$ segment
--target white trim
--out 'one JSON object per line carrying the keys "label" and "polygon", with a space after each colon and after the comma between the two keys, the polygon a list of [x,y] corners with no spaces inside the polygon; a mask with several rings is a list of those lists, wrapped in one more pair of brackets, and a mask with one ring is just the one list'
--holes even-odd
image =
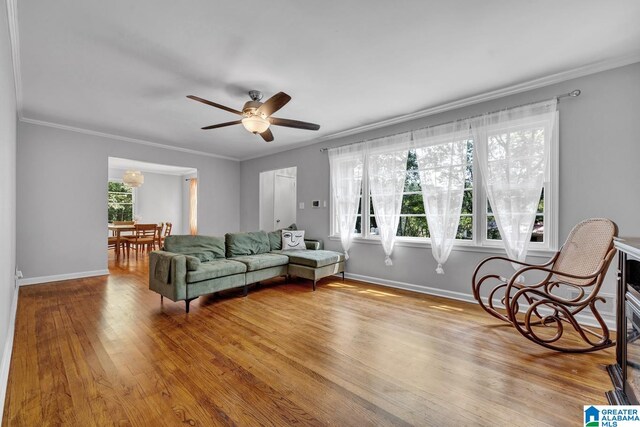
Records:
{"label": "white trim", "polygon": [[[478,304],[471,293],[465,293],[403,282],[366,276],[352,273],[345,272],[345,278],[361,281],[388,287],[416,292],[424,294],[447,298],[470,303]],[[616,322],[615,313],[602,312],[601,314],[607,326],[612,330],[616,330]],[[589,326],[599,326],[592,316],[583,314],[579,314],[576,318],[581,324]],[[600,294],[604,297],[611,298],[613,302],[613,307],[615,307],[615,295],[611,294]],[[482,300],[486,302],[485,298]]]}
{"label": "white trim", "polygon": [[[455,241],[452,251],[474,252],[481,253],[485,253],[497,255],[506,255],[506,251],[502,245],[487,245],[485,246],[477,245],[471,240],[466,241],[460,240]],[[416,238],[411,240],[407,239],[396,238],[394,246],[430,249],[431,247],[430,241],[425,238]],[[555,254],[556,250],[546,249],[529,249],[526,256],[549,258]],[[353,244],[364,244],[381,245],[380,239],[372,238],[354,237]],[[340,241],[340,236],[334,235],[327,238],[332,241]]]}
{"label": "white trim", "polygon": [[21,122],[39,125],[69,131],[116,140],[135,143],[148,146],[191,154],[211,157],[234,161],[240,161],[236,158],[185,148],[169,145],[118,135],[95,131],[87,129],[59,124],[52,122],[31,119],[24,117],[20,117]]}
{"label": "white trim", "polygon": [[0,369],[0,419],[2,419],[3,415],[4,406],[8,384],[8,379],[14,339],[15,327],[19,289],[14,287],[13,299],[11,304],[9,322],[6,339],[4,344]]}
{"label": "white trim", "polygon": [[6,0],[7,8],[7,15],[11,48],[12,61],[14,78],[17,116],[21,120],[23,107],[22,92],[21,69],[19,34],[17,10],[17,0]]}
{"label": "white trim", "polygon": [[31,285],[68,280],[91,277],[108,275],[110,274],[108,268],[103,270],[87,271],[83,272],[71,273],[47,276],[43,276],[30,278],[26,278],[18,280],[18,286],[24,286]]}
{"label": "white trim", "polygon": [[596,62],[580,67],[524,82],[519,84],[508,86],[504,88],[479,94],[396,117],[386,120],[348,129],[300,143],[264,154],[242,158],[239,161],[246,161],[277,154],[282,152],[365,132],[453,110],[521,93],[574,79],[640,62],[640,52],[634,53]]}

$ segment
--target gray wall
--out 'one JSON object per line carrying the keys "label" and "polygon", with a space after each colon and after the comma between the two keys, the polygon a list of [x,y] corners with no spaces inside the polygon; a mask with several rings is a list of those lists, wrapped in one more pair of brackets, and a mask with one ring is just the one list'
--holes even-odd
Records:
{"label": "gray wall", "polygon": [[18,126],[17,175],[17,260],[26,278],[30,278],[102,270],[107,269],[107,253],[105,247],[105,230],[107,219],[105,186],[108,176],[108,156],[155,163],[196,168],[199,176],[199,229],[202,234],[218,235],[239,229],[239,162],[205,156],[201,156],[37,125],[21,122]]}
{"label": "gray wall", "polygon": [[[4,403],[4,396],[6,381],[4,374],[8,374],[8,365],[9,361],[4,359],[9,356],[10,350],[5,347],[5,343],[9,339],[8,332],[10,321],[11,304],[14,297],[15,250],[16,240],[16,206],[15,202],[16,192],[16,105],[14,79],[7,17],[6,2],[1,2],[0,9],[0,351],[2,351],[2,366],[7,368],[6,372],[2,370],[0,381],[0,403]],[[0,417],[3,412],[0,408]]]}
{"label": "gray wall", "polygon": [[[319,147],[331,147],[427,126],[482,113],[544,99],[575,89],[582,89],[582,95],[576,99],[563,99],[560,103],[560,213],[559,236],[562,243],[575,223],[590,217],[608,217],[618,223],[622,235],[640,236],[640,193],[637,188],[640,147],[638,133],[635,128],[640,110],[640,63],[507,97],[364,133],[296,149],[241,163],[240,227],[244,230],[256,229],[258,225],[259,172],[291,166],[298,166],[298,202],[305,202],[307,209],[298,211],[298,226],[307,231],[307,235],[324,239],[327,248],[341,250],[340,242],[329,240],[329,207],[322,209],[308,209],[312,199],[329,200],[329,166],[327,154],[319,151]],[[438,275],[434,272],[436,265],[429,249],[422,247],[396,246],[391,268],[384,265],[381,245],[368,243],[354,243],[347,266],[348,272],[392,282],[403,282],[417,288],[431,287],[449,296],[468,296],[473,269],[479,261],[487,257],[487,253],[455,248],[445,266],[446,275]],[[608,275],[604,293],[615,293],[613,274]]]}

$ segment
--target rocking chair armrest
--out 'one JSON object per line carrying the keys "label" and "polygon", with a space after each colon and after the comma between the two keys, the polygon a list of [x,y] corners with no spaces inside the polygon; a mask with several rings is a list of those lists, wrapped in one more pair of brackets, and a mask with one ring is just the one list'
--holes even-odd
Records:
{"label": "rocking chair armrest", "polygon": [[[536,270],[545,272],[550,275],[554,275],[576,279],[581,280],[585,280],[592,279],[598,276],[601,272],[600,268],[595,272],[589,275],[576,275],[547,268],[544,266],[532,266],[524,267],[514,273],[511,278],[509,282],[515,281],[519,276],[528,271]],[[527,286],[526,283],[522,285]]]}
{"label": "rocking chair armrest", "polygon": [[[489,257],[485,259],[479,263],[474,271],[473,276],[473,281],[475,284],[477,275],[481,268],[490,261],[498,260],[500,261],[504,261],[525,266],[525,268],[534,267],[545,267],[553,263],[557,258],[559,253],[557,253],[549,260],[543,264],[532,264],[516,260],[501,256],[497,256]],[[516,274],[515,277],[519,277]]]}
{"label": "rocking chair armrest", "polygon": [[[538,289],[548,284],[550,278],[554,275],[581,280],[587,280],[596,278],[602,272],[600,267],[594,274],[581,276],[562,272],[541,266],[529,266],[520,269],[514,273],[506,283],[507,285],[505,291],[507,301],[511,299],[511,290],[515,288],[519,289],[518,293],[520,293],[526,289]],[[535,270],[547,273],[546,277],[537,283],[529,284],[518,282],[516,285],[516,281],[520,276],[529,271],[533,271]]]}

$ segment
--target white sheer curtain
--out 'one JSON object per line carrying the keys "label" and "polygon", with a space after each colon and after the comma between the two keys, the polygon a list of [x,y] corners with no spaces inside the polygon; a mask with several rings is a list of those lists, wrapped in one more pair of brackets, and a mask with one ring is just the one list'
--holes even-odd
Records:
{"label": "white sheer curtain", "polygon": [[407,132],[402,134],[371,140],[366,143],[369,185],[376,222],[385,256],[385,264],[389,266],[393,265],[391,258],[399,222],[406,174],[408,151],[410,147],[411,133]]}
{"label": "white sheer curtain", "polygon": [[467,164],[467,141],[470,137],[470,120],[463,120],[452,123],[413,131],[414,144],[418,166],[424,205],[430,234],[432,254],[437,263],[436,273],[445,274],[442,266],[448,258],[452,249],[456,237],[461,211],[465,185],[465,175]]}
{"label": "white sheer curtain", "polygon": [[348,252],[352,242],[357,219],[357,214],[361,193],[364,165],[365,147],[363,142],[330,149],[328,151],[330,166],[331,196],[335,207],[336,219],[335,226],[340,235],[341,242],[345,255],[345,259],[349,258]]}
{"label": "white sheer curtain", "polygon": [[471,120],[474,139],[474,146],[481,172],[483,184],[505,248],[509,257],[521,261],[525,260],[541,192],[545,181],[549,182],[549,161],[551,142],[556,116],[556,99],[485,115]]}

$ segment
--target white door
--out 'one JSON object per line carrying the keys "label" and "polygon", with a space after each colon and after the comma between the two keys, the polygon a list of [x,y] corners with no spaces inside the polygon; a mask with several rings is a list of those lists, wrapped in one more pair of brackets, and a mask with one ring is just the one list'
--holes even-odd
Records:
{"label": "white door", "polygon": [[296,177],[275,174],[274,183],[274,230],[286,227],[296,222],[296,202],[297,198],[296,191]]}

